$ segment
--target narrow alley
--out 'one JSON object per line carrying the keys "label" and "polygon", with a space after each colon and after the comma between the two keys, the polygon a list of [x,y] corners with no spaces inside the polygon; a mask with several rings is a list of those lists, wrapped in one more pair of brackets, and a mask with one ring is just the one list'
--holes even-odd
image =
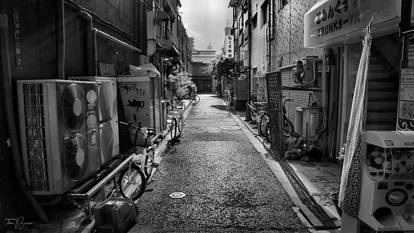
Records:
{"label": "narrow alley", "polygon": [[414,233],[414,0],[408,0],[138,0],[0,0],[0,233],[139,233],[178,232],[373,233]]}
{"label": "narrow alley", "polygon": [[[186,121],[180,143],[176,145],[164,154],[158,170],[148,188],[153,191],[147,192],[138,200],[139,216],[136,232],[147,232],[146,230],[165,232],[292,232],[307,232],[300,222],[292,209],[293,204],[277,179],[272,173],[229,112],[225,110],[225,103],[214,95],[201,95],[201,102],[193,107]],[[187,195],[181,199],[174,199],[168,196],[174,192],[182,192]]]}

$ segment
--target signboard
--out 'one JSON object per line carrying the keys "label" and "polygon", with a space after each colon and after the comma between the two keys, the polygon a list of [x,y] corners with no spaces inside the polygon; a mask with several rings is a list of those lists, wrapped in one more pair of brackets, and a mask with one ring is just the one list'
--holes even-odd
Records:
{"label": "signboard", "polygon": [[304,16],[304,47],[323,47],[348,40],[355,39],[363,35],[363,30],[372,19],[372,27],[373,33],[377,33],[389,31],[397,31],[399,19],[401,1],[356,0],[324,0],[315,4]]}
{"label": "signboard", "polygon": [[225,44],[225,58],[233,58],[234,56],[234,39],[233,35],[226,35]]}
{"label": "signboard", "polygon": [[397,130],[412,131],[414,130],[414,68],[408,68],[406,69],[402,69],[401,72],[400,84],[399,95],[398,111],[397,122]]}

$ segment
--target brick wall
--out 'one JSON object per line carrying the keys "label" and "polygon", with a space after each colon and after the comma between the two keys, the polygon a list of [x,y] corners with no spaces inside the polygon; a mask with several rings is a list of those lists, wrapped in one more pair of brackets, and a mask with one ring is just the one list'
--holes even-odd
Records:
{"label": "brick wall", "polygon": [[279,65],[283,66],[291,64],[296,60],[308,56],[322,56],[322,49],[306,49],[303,45],[303,34],[304,30],[303,25],[303,18],[305,14],[318,0],[300,1],[302,0],[291,0],[282,9],[278,10],[278,6],[276,6],[275,19],[275,39],[272,44],[272,65],[271,69],[275,70]]}
{"label": "brick wall", "polygon": [[[275,38],[271,44],[271,65],[270,70],[275,71],[280,67],[295,64],[298,59],[303,59],[307,56],[316,56],[322,59],[323,53],[323,49],[314,49],[304,48],[303,42],[304,38],[304,29],[303,18],[305,14],[318,0],[310,0],[306,1],[298,0],[290,0],[283,8],[279,9],[278,2],[276,0],[275,13],[275,26],[274,24]],[[296,110],[296,107],[306,107],[309,103],[309,96],[311,93],[311,99],[310,104],[315,103],[319,106],[321,106],[322,91],[283,90],[283,94],[284,98],[290,98],[294,99],[294,102],[287,103],[287,114],[289,119],[294,122]],[[294,86],[293,75],[292,69],[285,69],[281,71],[282,81],[282,85],[285,87],[290,87]]]}

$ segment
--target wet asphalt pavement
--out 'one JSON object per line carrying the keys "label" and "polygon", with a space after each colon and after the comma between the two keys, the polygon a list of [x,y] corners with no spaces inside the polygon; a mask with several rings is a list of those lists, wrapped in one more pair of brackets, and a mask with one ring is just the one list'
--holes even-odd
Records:
{"label": "wet asphalt pavement", "polygon": [[[185,123],[183,134],[179,143],[166,152],[148,188],[153,190],[144,194],[138,201],[139,214],[138,224],[134,229],[141,229],[136,232],[307,232],[292,209],[293,204],[279,182],[229,113],[225,109],[224,101],[212,95],[201,95],[201,100],[199,104],[193,107]],[[183,192],[187,195],[181,199],[172,199],[168,195],[174,192]]]}

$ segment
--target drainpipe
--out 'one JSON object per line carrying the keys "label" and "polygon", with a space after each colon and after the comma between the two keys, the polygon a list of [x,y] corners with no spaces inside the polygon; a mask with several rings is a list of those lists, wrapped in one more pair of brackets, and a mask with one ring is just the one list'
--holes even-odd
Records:
{"label": "drainpipe", "polygon": [[93,23],[93,17],[87,12],[83,10],[79,12],[80,16],[86,20],[87,24],[87,30],[86,34],[87,34],[86,38],[87,44],[87,54],[86,52],[87,63],[88,75],[95,76],[97,75],[97,63],[96,34],[94,30]]}
{"label": "drainpipe", "polygon": [[4,0],[1,3],[2,8],[0,11],[0,52],[1,50],[0,57],[1,63],[0,63],[2,79],[4,88],[3,92],[3,96],[5,103],[5,109],[7,121],[7,125],[11,143],[12,157],[17,182],[19,187],[37,214],[41,221],[47,222],[48,218],[40,205],[28,189],[25,181],[21,164],[22,164],[21,157],[21,153],[19,145],[18,134],[15,119],[15,113],[13,101],[12,86],[12,77],[11,73],[9,52],[8,35],[8,23]]}
{"label": "drainpipe", "polygon": [[59,79],[65,79],[65,23],[64,4],[64,0],[58,0],[56,9],[57,13],[57,25],[56,23],[57,29],[57,75]]}

